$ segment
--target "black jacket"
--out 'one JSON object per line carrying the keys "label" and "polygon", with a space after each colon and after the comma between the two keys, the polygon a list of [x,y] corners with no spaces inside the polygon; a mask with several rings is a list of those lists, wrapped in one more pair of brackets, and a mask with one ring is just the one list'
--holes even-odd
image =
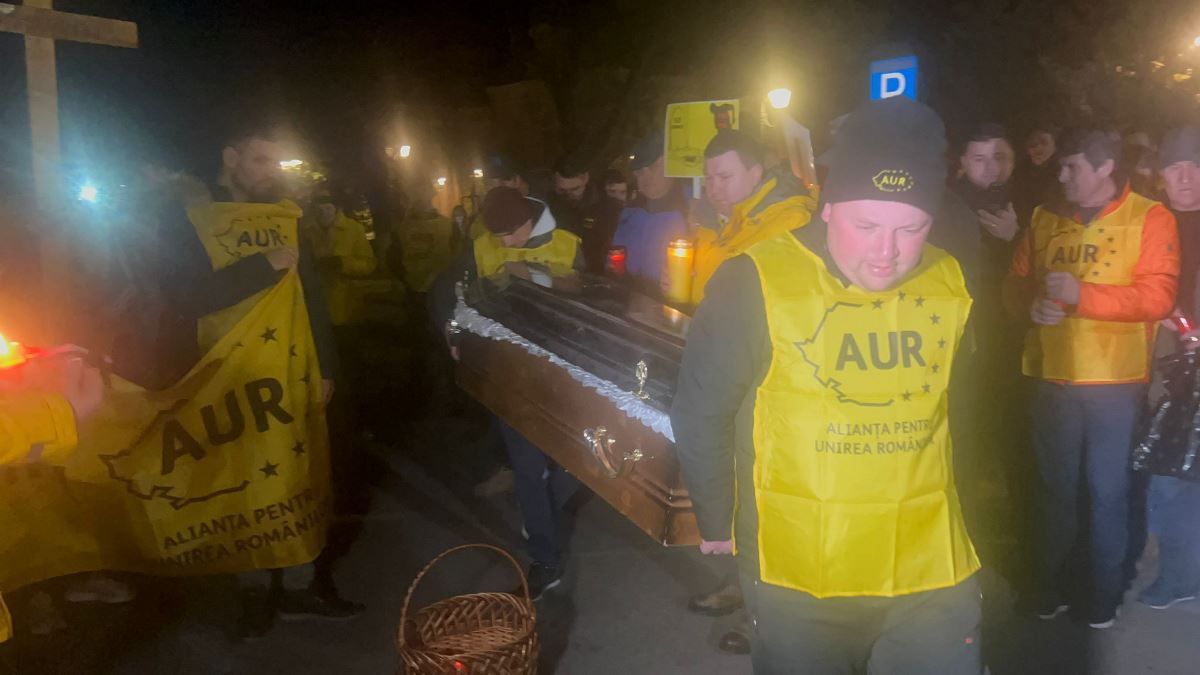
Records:
{"label": "black jacket", "polygon": [[1062,193],[1059,181],[1060,162],[1056,154],[1041,165],[1035,165],[1027,159],[1022,159],[1017,165],[1010,182],[1010,192],[1019,223],[1024,228],[1030,225],[1033,212],[1038,206],[1052,202],[1060,198]]}
{"label": "black jacket", "polygon": [[[751,543],[738,549],[744,570],[757,575],[757,534],[758,524],[751,467],[755,459],[753,436],[755,394],[769,367],[772,354],[761,287],[756,265],[744,254],[723,264],[708,284],[704,300],[691,323],[671,415],[678,453],[703,538],[710,541],[729,540],[735,530],[739,541]],[[956,358],[951,385],[951,431],[957,438],[968,424],[973,405],[970,398],[955,395],[969,377],[970,362],[965,340]],[[829,257],[825,246],[826,224],[815,216],[808,226],[792,231],[801,243],[822,257],[835,276],[847,283]],[[964,270],[969,288],[972,284],[970,271]]]}
{"label": "black jacket", "polygon": [[[246,257],[220,270],[213,271],[211,260],[182,204],[174,201],[160,213],[157,241],[158,258],[142,261],[147,271],[139,283],[155,285],[160,307],[158,313],[143,320],[155,324],[155,342],[142,348],[123,347],[115,369],[140,373],[143,386],[162,388],[174,383],[203,357],[197,339],[197,323],[204,316],[229,307],[277,283],[284,274],[273,269],[265,256],[258,254]],[[332,380],[338,368],[338,355],[315,261],[303,242],[298,242],[300,247],[299,272],[311,328],[323,378]]]}

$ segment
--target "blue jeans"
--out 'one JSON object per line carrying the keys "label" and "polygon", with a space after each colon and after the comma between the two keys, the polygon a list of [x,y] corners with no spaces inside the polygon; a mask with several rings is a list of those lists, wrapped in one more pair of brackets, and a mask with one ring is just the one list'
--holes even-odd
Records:
{"label": "blue jeans", "polygon": [[522,435],[497,417],[496,422],[503,439],[514,474],[515,492],[528,536],[528,552],[534,561],[550,567],[559,567],[561,563],[562,546],[559,534],[559,513],[562,507],[575,493],[580,485],[577,479],[559,467]]}
{"label": "blue jeans", "polygon": [[1157,578],[1153,586],[1170,596],[1177,597],[1195,594],[1200,588],[1200,483],[1164,476],[1152,476],[1147,507],[1147,517],[1151,531],[1159,536],[1159,566]]}
{"label": "blue jeans", "polygon": [[1088,611],[1103,615],[1111,613],[1121,602],[1126,580],[1125,563],[1129,550],[1129,522],[1132,481],[1130,458],[1134,430],[1144,405],[1146,385],[1140,383],[1078,386],[1037,381],[1032,412],[1032,432],[1042,488],[1040,546],[1038,569],[1039,585],[1045,598],[1068,599],[1066,580],[1077,578],[1082,570],[1067,569],[1082,528],[1088,526],[1083,558],[1089,562],[1090,582],[1085,591]]}

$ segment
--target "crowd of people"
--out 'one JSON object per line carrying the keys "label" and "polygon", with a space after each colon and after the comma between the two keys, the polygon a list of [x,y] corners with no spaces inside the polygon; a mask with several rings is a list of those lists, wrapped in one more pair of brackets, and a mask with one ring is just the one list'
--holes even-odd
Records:
{"label": "crowd of people", "polygon": [[[840,120],[830,151],[819,159],[820,185],[804,186],[782,159],[748,132],[721,130],[705,150],[705,194],[688,196],[684,182],[664,176],[661,135],[651,134],[633,149],[633,183],[606,176],[605,187],[623,184],[633,197],[605,220],[602,200],[588,201],[588,174],[558,165],[554,194],[539,194],[515,171],[492,177],[473,253],[434,284],[433,321],[446,330],[454,308],[452,286],[464,274],[506,271],[529,278],[574,269],[606,270],[601,253],[618,248],[626,255],[620,278],[647,293],[660,294],[668,242],[682,237],[694,242],[693,317],[672,416],[678,450],[700,525],[703,553],[738,555],[720,588],[691,600],[692,611],[713,616],[739,611],[742,619],[720,642],[724,650],[754,653],[755,672],[840,672],[870,663],[872,672],[981,672],[976,548],[1021,591],[1027,608],[1048,621],[1068,611],[1097,631],[1114,626],[1148,529],[1159,536],[1160,573],[1136,600],[1158,610],[1195,598],[1200,583],[1194,483],[1171,476],[1152,476],[1147,509],[1130,457],[1153,393],[1155,358],[1193,348],[1198,249],[1188,225],[1199,208],[1200,132],[1192,126],[1167,131],[1155,145],[1148,134],[1093,128],[1030,130],[1020,156],[1003,126],[983,122],[949,143],[940,118],[920,104],[896,100],[871,104]],[[556,512],[577,487],[515,430],[502,429],[534,562],[529,574],[535,597],[558,584],[563,570]],[[1006,516],[982,515],[989,492],[1007,502]],[[993,546],[989,530],[1003,529],[1015,545]]]}
{"label": "crowd of people", "polygon": [[[950,142],[938,114],[917,102],[897,98],[873,102],[840,119],[829,151],[819,157],[819,185],[796,178],[780,145],[765,144],[750,131],[721,130],[704,149],[704,193],[666,174],[662,132],[648,133],[623,161],[601,173],[571,154],[547,170],[521,168],[501,155],[488,160],[481,208],[456,207],[447,219],[422,202],[392,232],[393,250],[377,253],[364,228],[326,188],[316,188],[297,205],[280,193],[280,149],[269,131],[257,128],[229,133],[213,185],[164,200],[135,282],[154,293],[120,322],[128,329],[108,363],[114,372],[151,389],[175,382],[288,272],[298,272],[335,435],[334,490],[339,497],[360,491],[350,477],[355,399],[342,393],[343,362],[359,360],[346,329],[361,322],[382,262],[405,281],[413,306],[424,306],[454,359],[455,283],[504,272],[549,285],[576,273],[605,274],[644,293],[663,298],[670,242],[686,238],[696,250],[688,308],[694,310],[671,416],[678,454],[695,508],[705,555],[723,556],[721,588],[691,598],[692,612],[741,617],[719,646],[753,656],[756,673],[844,672],[869,665],[871,672],[981,673],[979,560],[1003,572],[1045,621],[1069,611],[1098,631],[1114,626],[1148,529],[1159,537],[1159,574],[1136,600],[1158,610],[1193,599],[1200,587],[1200,485],[1177,477],[1154,475],[1145,501],[1130,459],[1155,383],[1154,358],[1195,348],[1200,241],[1200,127],[1170,129],[1159,138],[1101,128],[1032,129],[1018,152],[1003,126],[983,122]],[[581,486],[513,427],[495,419],[504,450],[478,493],[515,492],[532,561],[527,578],[535,601],[562,582],[565,550],[559,515]],[[245,574],[239,638],[264,635],[276,616],[349,619],[364,607],[339,596],[330,570],[345,546],[331,545],[308,569]],[[0,449],[6,462],[74,443],[70,418],[90,415],[102,388],[86,368],[60,396],[9,394],[0,399]],[[232,214],[284,223],[296,240],[263,237],[224,261],[207,237]],[[1010,517],[997,524],[979,515],[988,490],[1005,495]],[[1006,528],[1018,538],[1017,547],[990,547],[987,528]],[[131,595],[100,576],[87,581],[93,595]],[[619,270],[611,264],[614,249],[625,254]],[[408,320],[426,330],[424,312]]]}

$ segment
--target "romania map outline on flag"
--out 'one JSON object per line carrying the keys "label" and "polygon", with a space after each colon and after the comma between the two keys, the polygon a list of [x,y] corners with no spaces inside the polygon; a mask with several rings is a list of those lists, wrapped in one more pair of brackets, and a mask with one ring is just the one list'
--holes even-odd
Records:
{"label": "romania map outline on flag", "polygon": [[101,413],[80,430],[81,444],[64,469],[34,465],[0,468],[0,591],[7,591],[47,578],[91,570],[117,570],[169,576],[228,573],[301,564],[314,559],[324,544],[330,505],[328,439],[321,396],[321,378],[298,273],[293,270],[255,302],[185,378],[164,392],[151,392],[115,379]]}

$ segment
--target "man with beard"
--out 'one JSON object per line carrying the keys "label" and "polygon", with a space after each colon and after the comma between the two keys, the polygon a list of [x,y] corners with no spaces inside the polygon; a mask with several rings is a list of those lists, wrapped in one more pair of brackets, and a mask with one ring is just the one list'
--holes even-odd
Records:
{"label": "man with beard", "polygon": [[[211,246],[212,234],[237,218],[258,218],[266,222],[297,222],[302,214],[298,206],[282,197],[280,167],[282,150],[270,129],[250,124],[231,133],[222,147],[222,169],[213,193],[215,201],[188,209],[168,230],[163,250],[170,256],[169,271],[163,285],[168,304],[180,322],[195,329],[174,334],[191,336],[173,346],[172,352],[186,353],[197,362],[290,270],[298,268],[313,339],[321,369],[323,399],[327,405],[332,396],[337,362],[336,347],[315,261],[298,241],[270,240],[248,243],[245,251],[238,250],[235,261],[221,267]],[[334,586],[330,558],[323,555],[313,564],[290,568],[295,576],[312,578],[305,588],[285,588],[284,569],[243,574],[242,613],[235,631],[239,639],[257,639],[269,630],[277,613],[284,618],[350,619],[362,613],[362,605],[339,598]],[[252,585],[269,575],[267,589]]]}

